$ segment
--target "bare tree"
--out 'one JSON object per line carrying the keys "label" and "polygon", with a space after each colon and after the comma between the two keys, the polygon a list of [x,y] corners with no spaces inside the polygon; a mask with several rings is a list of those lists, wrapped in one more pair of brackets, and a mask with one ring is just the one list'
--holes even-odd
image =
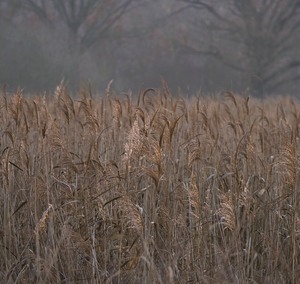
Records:
{"label": "bare tree", "polygon": [[66,25],[83,49],[86,49],[92,46],[100,39],[109,36],[116,24],[127,11],[131,5],[136,0],[63,0],[65,1],[57,0],[19,0],[22,5],[36,14],[44,22],[52,24],[57,21],[61,21]]}
{"label": "bare tree", "polygon": [[222,1],[216,0],[177,0],[186,4],[198,11],[198,23],[202,29],[207,28],[211,35],[210,39],[205,39],[200,45],[182,43],[187,51],[200,55],[208,55],[213,57],[227,66],[245,74],[249,79],[249,88],[258,95],[264,93],[270,93],[275,91],[289,83],[294,82],[300,78],[299,68],[300,66],[299,48],[300,24],[300,0],[226,0]]}

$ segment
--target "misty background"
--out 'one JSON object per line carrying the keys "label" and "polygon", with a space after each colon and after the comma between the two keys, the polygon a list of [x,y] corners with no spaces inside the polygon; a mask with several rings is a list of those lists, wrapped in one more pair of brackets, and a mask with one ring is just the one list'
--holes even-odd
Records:
{"label": "misty background", "polygon": [[300,0],[124,0],[0,0],[0,85],[10,90],[20,87],[29,92],[53,91],[63,78],[70,90],[76,90],[81,85],[91,81],[92,87],[100,92],[105,89],[109,81],[113,79],[113,87],[118,93],[130,89],[135,92],[148,87],[159,87],[163,78],[173,90],[179,90],[184,94],[194,94],[199,91],[206,93],[214,93],[226,90],[258,96],[281,94],[298,95],[300,90]]}

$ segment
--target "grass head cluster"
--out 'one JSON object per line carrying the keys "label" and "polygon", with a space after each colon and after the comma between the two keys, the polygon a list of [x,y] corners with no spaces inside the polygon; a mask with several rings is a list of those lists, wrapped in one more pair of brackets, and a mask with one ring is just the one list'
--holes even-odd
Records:
{"label": "grass head cluster", "polygon": [[0,277],[7,283],[294,283],[300,278],[300,242],[299,139],[300,103],[294,98],[278,98],[259,100],[228,93],[213,97],[202,96],[186,98],[173,95],[166,85],[159,89],[147,89],[136,98],[129,94],[111,96],[108,89],[103,97],[93,95],[89,89],[80,91],[76,99],[70,96],[62,83],[51,96],[23,96],[20,91],[10,95],[3,92],[0,99]]}

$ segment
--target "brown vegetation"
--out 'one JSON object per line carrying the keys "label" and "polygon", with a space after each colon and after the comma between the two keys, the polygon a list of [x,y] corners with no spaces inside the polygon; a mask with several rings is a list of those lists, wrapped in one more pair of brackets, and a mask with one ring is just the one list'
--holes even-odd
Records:
{"label": "brown vegetation", "polygon": [[186,99],[172,96],[166,85],[160,90],[146,89],[136,100],[129,95],[113,97],[108,92],[102,97],[93,96],[91,91],[82,90],[78,99],[72,99],[63,85],[59,85],[54,96],[24,97],[19,91],[12,95],[2,94],[0,100],[0,209],[0,277],[7,283],[255,283],[295,283],[300,276],[299,140],[300,104],[293,99],[279,98],[262,101],[246,98],[230,93],[217,97],[197,97]]}

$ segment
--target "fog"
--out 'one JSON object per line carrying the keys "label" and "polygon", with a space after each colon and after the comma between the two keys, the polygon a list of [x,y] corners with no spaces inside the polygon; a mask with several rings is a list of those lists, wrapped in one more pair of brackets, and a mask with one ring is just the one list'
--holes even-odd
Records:
{"label": "fog", "polygon": [[172,90],[187,95],[195,94],[200,91],[207,94],[225,91],[230,91],[259,96],[281,94],[297,95],[299,91],[300,41],[300,1],[290,0],[285,1],[251,0],[247,1],[233,0],[216,1],[162,0],[72,0],[66,1],[50,0],[0,0],[0,86],[12,91],[20,87],[26,92],[36,92],[51,91],[63,80],[72,92],[90,83],[97,92],[101,93],[112,79],[112,88],[118,92],[131,90],[136,92],[148,87],[160,87],[162,79],[166,81]]}

